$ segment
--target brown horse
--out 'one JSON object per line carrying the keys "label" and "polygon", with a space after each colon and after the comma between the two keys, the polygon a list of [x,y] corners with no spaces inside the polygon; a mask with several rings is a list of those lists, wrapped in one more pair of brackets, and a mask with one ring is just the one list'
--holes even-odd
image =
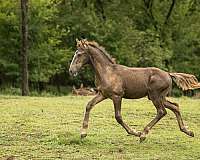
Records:
{"label": "brown horse", "polygon": [[[115,113],[115,117],[118,123],[126,130],[128,134],[134,135],[140,137],[140,142],[145,141],[146,136],[152,127],[162,118],[167,114],[166,109],[167,108],[174,112],[176,116],[180,130],[186,134],[190,136],[194,137],[194,133],[187,128],[184,124],[180,113],[178,104],[166,100],[166,96],[170,91],[172,87],[172,78],[178,86],[184,90],[200,88],[200,84],[197,80],[195,76],[189,74],[181,73],[169,73],[165,71],[153,67],[143,68],[132,68],[117,64],[114,61],[108,53],[100,46],[95,42],[84,40],[77,41],[77,49],[75,53],[69,69],[69,73],[74,76],[76,76],[78,72],[84,65],[90,63],[95,72],[95,82],[98,92],[98,94],[87,104],[86,109],[84,116],[83,125],[81,131],[81,137],[83,138],[87,136],[87,131],[90,111],[96,104],[108,98],[109,98],[113,101]],[[134,129],[131,129],[123,120],[121,114],[121,106],[122,98],[131,99],[136,99],[141,98],[147,96],[151,100],[156,108],[157,114],[155,118],[146,126],[142,132],[139,132]]]}

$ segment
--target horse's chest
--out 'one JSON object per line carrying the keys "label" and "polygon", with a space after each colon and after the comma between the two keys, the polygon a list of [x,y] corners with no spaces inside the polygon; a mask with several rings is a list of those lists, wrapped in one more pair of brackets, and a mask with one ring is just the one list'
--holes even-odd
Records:
{"label": "horse's chest", "polygon": [[106,79],[102,81],[98,81],[100,82],[96,84],[99,86],[97,86],[98,90],[100,90],[104,96],[108,97],[112,97],[112,95],[117,95],[115,94],[122,96],[123,96],[124,92],[123,91],[123,85],[121,79],[120,79],[117,77],[116,77],[112,76],[114,77],[109,77]]}

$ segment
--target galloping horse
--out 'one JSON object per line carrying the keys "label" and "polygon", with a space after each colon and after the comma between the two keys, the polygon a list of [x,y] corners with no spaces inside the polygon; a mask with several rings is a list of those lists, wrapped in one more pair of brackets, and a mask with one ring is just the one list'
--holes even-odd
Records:
{"label": "galloping horse", "polygon": [[[168,101],[166,98],[172,87],[172,78],[178,86],[184,90],[200,88],[200,84],[194,75],[187,74],[183,73],[170,73],[154,67],[142,68],[136,68],[128,67],[121,65],[115,63],[111,56],[107,53],[103,47],[99,46],[96,42],[92,41],[88,41],[83,39],[84,40],[77,40],[77,49],[75,53],[69,69],[69,73],[74,76],[76,76],[79,70],[86,64],[91,64],[91,65],[95,72],[95,82],[98,92],[96,96],[87,104],[86,109],[84,116],[83,123],[81,131],[81,138],[87,137],[87,131],[90,111],[96,104],[108,98],[109,98],[113,101],[116,121],[126,130],[128,134],[134,135],[140,137],[140,142],[144,141],[148,133],[153,126],[162,118],[167,114],[166,108],[170,110],[175,114],[180,130],[189,136],[194,137],[194,133],[187,128],[184,124],[179,110],[179,105],[175,103]],[[123,120],[121,114],[121,106],[122,98],[131,99],[136,99],[140,98],[148,96],[148,99],[152,101],[157,110],[157,114],[155,118],[146,126],[142,132],[130,128]]]}

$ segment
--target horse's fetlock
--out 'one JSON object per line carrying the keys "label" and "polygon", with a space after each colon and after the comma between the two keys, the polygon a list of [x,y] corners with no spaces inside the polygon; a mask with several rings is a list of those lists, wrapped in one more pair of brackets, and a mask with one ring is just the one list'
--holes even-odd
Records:
{"label": "horse's fetlock", "polygon": [[144,133],[147,134],[149,133],[150,127],[145,127],[144,129]]}
{"label": "horse's fetlock", "polygon": [[88,122],[83,121],[85,122],[83,122],[83,127],[84,129],[88,128]]}
{"label": "horse's fetlock", "polygon": [[186,132],[187,131],[186,127],[182,127],[179,129],[183,132]]}

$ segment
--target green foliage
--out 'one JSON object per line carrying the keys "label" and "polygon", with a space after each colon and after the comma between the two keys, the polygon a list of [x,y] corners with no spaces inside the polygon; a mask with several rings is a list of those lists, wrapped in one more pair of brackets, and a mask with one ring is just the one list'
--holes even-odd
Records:
{"label": "green foliage", "polygon": [[[119,0],[111,0],[107,1],[95,0],[30,0],[29,7],[29,81],[33,83],[42,83],[55,85],[59,86],[64,85],[75,85],[79,86],[83,82],[87,85],[94,85],[93,81],[94,77],[91,70],[87,67],[77,78],[73,79],[68,75],[68,70],[75,48],[75,38],[85,38],[99,42],[120,64],[142,67],[153,66],[161,68],[167,71],[173,71],[190,73],[196,75],[200,79],[200,68],[199,64],[200,58],[199,54],[200,48],[200,2],[197,0],[176,0],[172,1],[164,0],[146,0],[142,1],[130,0],[123,1]],[[19,87],[20,77],[20,17],[19,2],[13,0],[7,1],[0,0],[0,84],[7,83]]]}
{"label": "green foliage", "polygon": [[191,2],[190,6],[184,13],[185,16],[182,16],[179,25],[175,26],[174,29],[175,35],[174,33],[175,38],[173,46],[174,54],[172,58],[174,69],[179,71],[184,72],[192,73],[200,77],[200,49],[200,28],[199,26],[200,24],[198,20],[200,17],[200,7],[199,9],[200,4],[199,1],[193,1],[193,3]]}
{"label": "green foliage", "polygon": [[17,11],[16,6],[19,4],[15,1],[0,1],[0,82],[3,83],[7,83],[6,79],[7,80],[11,80],[12,81],[18,77],[19,75],[19,56],[18,58],[20,48],[19,39],[20,39],[19,28],[19,18],[17,15]]}

